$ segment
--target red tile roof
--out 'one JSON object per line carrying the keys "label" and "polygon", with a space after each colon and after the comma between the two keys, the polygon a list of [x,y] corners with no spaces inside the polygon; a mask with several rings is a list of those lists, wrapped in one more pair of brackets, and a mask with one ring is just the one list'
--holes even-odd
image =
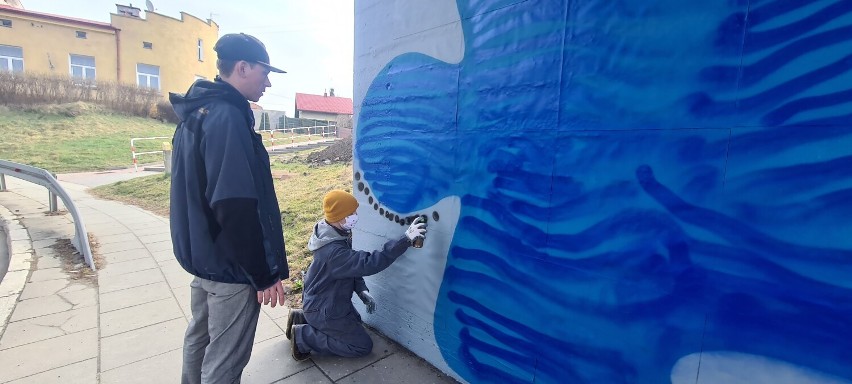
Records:
{"label": "red tile roof", "polygon": [[334,96],[327,96],[296,93],[296,110],[340,114],[353,114],[353,103],[351,98],[338,97]]}
{"label": "red tile roof", "polygon": [[32,11],[13,7],[6,5],[0,5],[0,11],[10,12],[16,14],[42,18],[48,20],[62,22],[95,28],[107,29],[112,30],[118,29],[114,27],[109,23],[106,23],[69,17],[46,13]]}

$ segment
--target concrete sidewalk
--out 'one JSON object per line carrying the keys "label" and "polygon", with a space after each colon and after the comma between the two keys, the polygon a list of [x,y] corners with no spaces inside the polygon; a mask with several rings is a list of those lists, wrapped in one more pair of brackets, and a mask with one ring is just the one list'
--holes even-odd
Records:
{"label": "concrete sidewalk", "polygon": [[[60,175],[59,179],[80,210],[88,231],[95,236],[104,265],[92,276],[79,273],[79,267],[62,259],[54,245],[60,240],[71,238],[75,232],[69,214],[47,215],[48,192],[43,187],[6,177],[8,191],[0,193],[0,219],[5,220],[11,246],[9,271],[0,284],[0,320],[4,321],[0,334],[0,383],[172,383],[180,380],[182,338],[189,319],[189,275],[178,265],[172,254],[168,220],[133,206],[94,198],[85,192],[87,187],[131,177],[124,173]],[[290,355],[289,342],[284,336],[287,308],[264,306],[259,321],[252,358],[243,374],[243,383],[452,383],[456,382],[402,347],[378,334],[371,332],[375,344],[372,355],[356,359],[315,357],[303,362],[295,362]]]}

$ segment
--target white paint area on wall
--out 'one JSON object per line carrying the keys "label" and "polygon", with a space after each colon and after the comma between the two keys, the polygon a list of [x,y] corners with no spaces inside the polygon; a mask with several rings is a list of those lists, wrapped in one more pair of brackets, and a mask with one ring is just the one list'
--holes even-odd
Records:
{"label": "white paint area on wall", "polygon": [[701,353],[695,353],[682,357],[674,366],[671,373],[671,384],[714,384],[718,383],[733,384],[799,384],[803,383],[816,384],[852,384],[852,382],[831,376],[824,373],[763,356],[725,351],[705,351]]}
{"label": "white paint area on wall", "polygon": [[426,55],[447,63],[458,64],[464,56],[464,40],[462,26],[456,1],[448,0],[420,1],[415,2],[398,0],[373,0],[355,2],[355,38],[354,54],[355,58],[354,91],[354,100],[355,116],[359,114],[361,105],[368,88],[380,71],[392,60],[402,54],[415,52]]}
{"label": "white paint area on wall", "polygon": [[[373,276],[365,277],[366,284],[377,303],[377,310],[372,314],[367,314],[361,301],[353,295],[353,301],[361,313],[363,320],[445,372],[453,374],[439,350],[434,334],[434,313],[452,239],[459,217],[461,204],[459,197],[446,197],[433,206],[417,212],[399,213],[401,217],[417,214],[428,214],[427,233],[423,248],[410,248],[387,269]],[[353,248],[360,250],[380,249],[385,242],[403,235],[408,226],[402,226],[379,215],[364,199],[364,195],[356,193],[359,203],[359,222],[354,229]],[[434,221],[431,212],[439,212],[439,220]]]}

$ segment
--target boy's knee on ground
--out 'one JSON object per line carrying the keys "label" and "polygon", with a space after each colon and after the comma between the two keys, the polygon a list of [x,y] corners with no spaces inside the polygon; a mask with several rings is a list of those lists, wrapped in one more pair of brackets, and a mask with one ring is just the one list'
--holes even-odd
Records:
{"label": "boy's knee on ground", "polygon": [[362,357],[368,355],[372,352],[373,344],[371,339],[368,334],[365,339],[359,340],[355,343],[349,345],[349,351],[345,357]]}

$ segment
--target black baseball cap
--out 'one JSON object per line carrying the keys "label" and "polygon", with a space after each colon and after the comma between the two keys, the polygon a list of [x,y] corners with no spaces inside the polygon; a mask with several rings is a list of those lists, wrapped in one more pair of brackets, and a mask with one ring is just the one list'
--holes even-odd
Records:
{"label": "black baseball cap", "polygon": [[221,37],[214,46],[214,49],[217,53],[218,58],[222,60],[243,61],[258,63],[268,68],[271,72],[282,73],[287,73],[269,64],[269,56],[263,43],[256,38],[250,35],[242,33],[237,33],[233,34],[227,34]]}

